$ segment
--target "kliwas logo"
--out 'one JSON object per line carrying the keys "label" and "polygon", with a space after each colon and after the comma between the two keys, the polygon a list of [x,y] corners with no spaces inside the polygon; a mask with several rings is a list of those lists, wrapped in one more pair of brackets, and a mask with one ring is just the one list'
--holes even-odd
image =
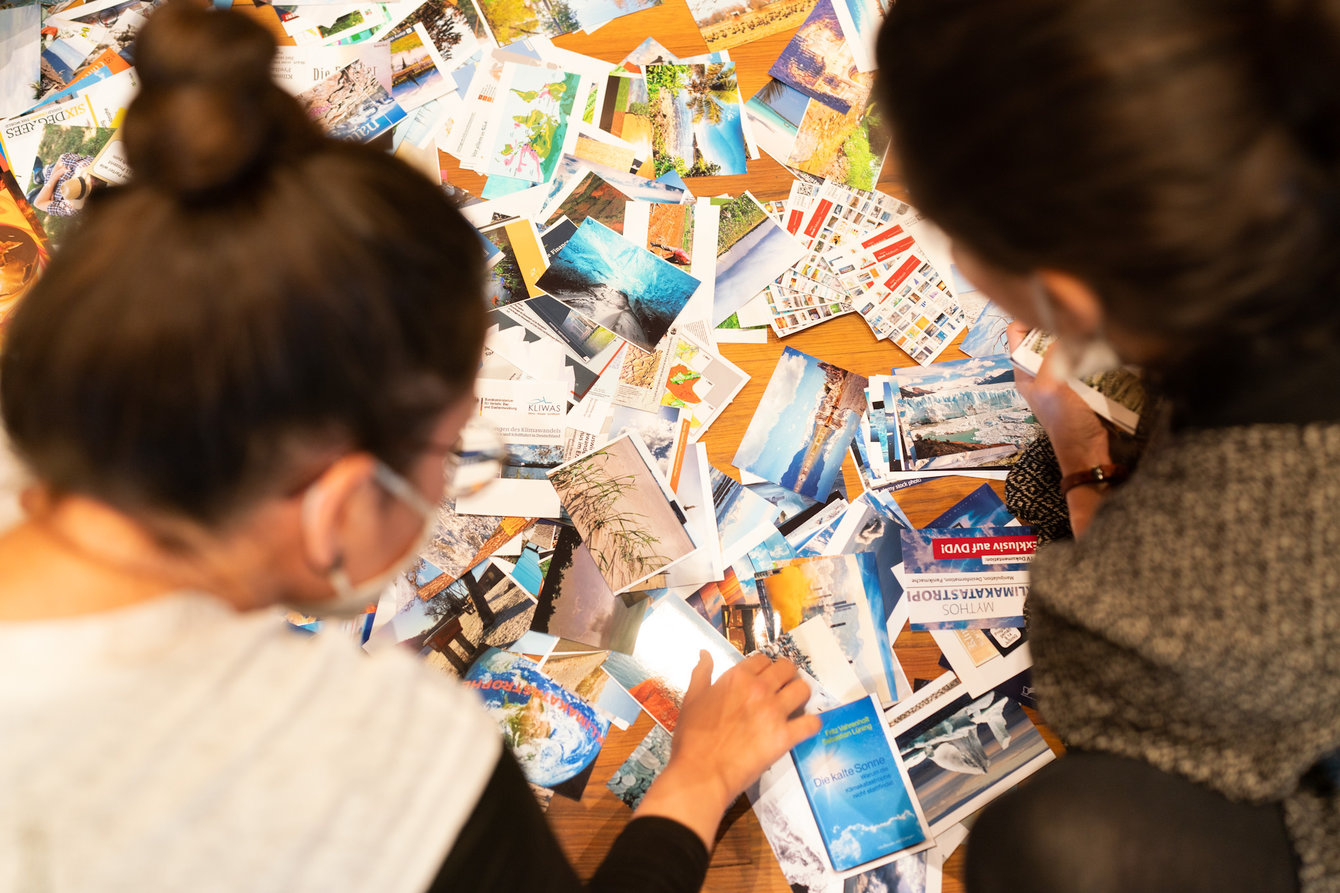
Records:
{"label": "kliwas logo", "polygon": [[546,400],[542,398],[536,398],[529,402],[527,409],[530,414],[537,415],[545,415],[560,416],[564,414],[564,406],[560,403]]}

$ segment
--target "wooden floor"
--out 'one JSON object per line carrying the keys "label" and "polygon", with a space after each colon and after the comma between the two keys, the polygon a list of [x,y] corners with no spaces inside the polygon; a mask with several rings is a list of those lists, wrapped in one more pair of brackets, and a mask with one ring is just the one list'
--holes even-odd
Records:
{"label": "wooden floor", "polygon": [[[767,345],[723,345],[723,353],[753,376],[750,382],[704,436],[710,460],[717,468],[739,477],[731,462],[784,345],[790,346],[862,375],[887,374],[892,367],[914,365],[910,358],[887,342],[877,342],[863,320],[851,314],[780,341],[770,334]],[[586,793],[580,803],[556,797],[548,815],[569,857],[585,876],[595,870],[611,842],[628,819],[629,811],[604,785],[649,729],[652,721],[646,715],[625,733],[614,730],[600,755]],[[651,35],[676,55],[699,55],[707,50],[683,0],[667,0],[662,6],[619,19],[591,35],[570,35],[554,42],[568,49],[616,62]],[[752,891],[790,892],[754,815],[741,802],[729,813],[718,842],[704,890],[720,893]],[[690,179],[689,187],[697,195],[737,194],[747,189],[761,200],[786,197],[792,177],[767,155],[749,163],[749,173],[739,176]],[[898,498],[914,524],[927,522],[982,483],[971,479],[946,478],[903,491]],[[730,50],[743,96],[748,98],[768,81],[767,72],[791,37],[789,31]],[[938,649],[929,634],[905,632],[895,642],[895,652],[910,679],[931,679],[941,674]],[[485,179],[459,167],[445,154],[441,163],[451,182],[478,195]],[[281,42],[288,42],[271,7],[251,7],[252,0],[237,0],[273,31]],[[961,849],[946,865],[944,890],[949,893],[961,891]],[[883,191],[905,198],[895,166],[888,162],[878,184]],[[844,469],[850,493],[861,492],[850,459]],[[941,357],[946,361],[963,357],[956,344]],[[1048,742],[1059,751],[1055,738],[1044,728]]]}

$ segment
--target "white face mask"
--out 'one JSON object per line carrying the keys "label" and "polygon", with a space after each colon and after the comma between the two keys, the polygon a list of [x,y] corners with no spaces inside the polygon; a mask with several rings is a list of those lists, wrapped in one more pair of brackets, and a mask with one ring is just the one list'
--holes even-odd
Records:
{"label": "white face mask", "polygon": [[[432,536],[436,510],[407,480],[379,461],[374,471],[374,478],[385,490],[421,515],[424,523],[419,533],[404,554],[380,573],[362,582],[353,583],[339,558],[327,573],[327,580],[335,591],[335,597],[327,601],[303,605],[300,609],[310,614],[328,618],[345,618],[357,616],[378,601],[383,591],[412,566]],[[312,497],[310,489],[306,499]]]}
{"label": "white face mask", "polygon": [[1124,364],[1110,343],[1102,333],[1101,326],[1096,334],[1085,339],[1061,335],[1057,332],[1054,309],[1049,295],[1040,277],[1035,275],[1032,284],[1032,291],[1035,308],[1043,329],[1055,335],[1055,340],[1048,351],[1049,357],[1055,355],[1051,365],[1059,377],[1083,379],[1119,368]]}

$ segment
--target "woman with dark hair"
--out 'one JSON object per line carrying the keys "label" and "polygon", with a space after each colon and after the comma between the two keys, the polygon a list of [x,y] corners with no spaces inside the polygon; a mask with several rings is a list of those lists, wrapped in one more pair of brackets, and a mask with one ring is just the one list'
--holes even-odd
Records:
{"label": "woman with dark hair", "polygon": [[[1053,442],[1076,540],[1046,545],[1033,564],[1029,620],[1040,709],[1071,754],[986,810],[968,842],[967,879],[971,890],[1340,890],[1340,525],[1329,519],[1340,496],[1340,350],[1340,251],[1340,1],[1320,0],[898,0],[880,34],[878,89],[912,199],[952,236],[961,269],[1026,328],[1041,325],[1061,336],[1036,379],[1019,383]],[[1064,369],[1093,361],[1139,363],[1169,400],[1170,412],[1130,480],[1117,486],[1106,431],[1064,383]]]}
{"label": "woman with dark hair", "polygon": [[[135,47],[142,88],[123,125],[133,183],[98,192],[43,277],[13,315],[0,365],[0,408],[13,445],[38,482],[24,497],[28,516],[0,542],[0,890],[565,890],[581,888],[491,719],[468,690],[397,650],[368,657],[338,638],[293,636],[267,607],[284,602],[320,612],[362,608],[406,562],[450,481],[445,464],[471,411],[484,334],[483,261],[476,234],[434,185],[381,151],[325,139],[269,77],[274,41],[245,16],[170,0],[145,25]],[[711,683],[710,659],[699,664],[684,703],[671,760],[591,881],[589,890],[698,890],[721,814],[759,773],[818,727],[816,717],[792,718],[809,694],[789,664],[752,657]]]}

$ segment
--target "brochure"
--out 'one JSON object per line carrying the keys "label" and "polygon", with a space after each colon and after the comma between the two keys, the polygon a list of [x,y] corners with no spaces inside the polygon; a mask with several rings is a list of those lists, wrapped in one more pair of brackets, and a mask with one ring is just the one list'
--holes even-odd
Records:
{"label": "brochure", "polygon": [[1028,589],[1028,569],[1038,540],[1027,527],[993,527],[908,530],[901,531],[906,577],[906,598],[910,607],[910,623],[913,630],[1013,627],[1024,626],[1023,608]]}

